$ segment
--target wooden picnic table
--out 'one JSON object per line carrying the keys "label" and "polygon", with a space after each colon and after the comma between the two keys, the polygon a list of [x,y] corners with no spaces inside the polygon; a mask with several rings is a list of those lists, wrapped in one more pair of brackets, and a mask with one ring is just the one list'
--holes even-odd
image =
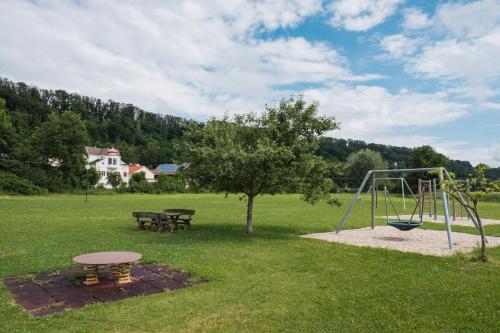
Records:
{"label": "wooden picnic table", "polygon": [[179,217],[184,214],[181,212],[133,212],[132,214],[137,220],[138,225],[139,229],[146,229],[146,223],[150,224],[149,229],[156,228],[157,232],[165,231],[168,227],[172,233],[177,226],[177,224]]}
{"label": "wooden picnic table", "polygon": [[80,255],[73,258],[73,262],[85,265],[85,279],[82,284],[89,285],[93,285],[99,283],[99,274],[98,269],[100,265],[111,265],[111,275],[117,279],[117,283],[122,284],[132,282],[130,271],[130,263],[137,261],[142,257],[142,254],[134,252],[118,251],[112,252],[99,252]]}

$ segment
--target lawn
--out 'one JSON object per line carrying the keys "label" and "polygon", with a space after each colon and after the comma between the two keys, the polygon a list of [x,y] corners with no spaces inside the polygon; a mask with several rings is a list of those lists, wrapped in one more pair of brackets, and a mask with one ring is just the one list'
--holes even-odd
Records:
{"label": "lawn", "polygon": [[[249,237],[244,233],[245,203],[234,196],[207,194],[180,194],[176,195],[92,195],[86,204],[81,196],[0,197],[0,278],[73,267],[72,257],[86,252],[120,250],[136,251],[143,254],[143,262],[163,263],[210,282],[182,290],[94,305],[44,318],[33,318],[16,305],[4,286],[0,283],[0,331],[5,332],[121,332],[228,331],[270,332],[285,331],[303,332],[342,331],[368,332],[377,331],[415,331],[428,332],[457,331],[500,332],[500,248],[488,249],[490,262],[478,263],[470,260],[471,255],[440,258],[379,249],[363,248],[300,238],[301,234],[334,230],[346,208],[349,196],[342,196],[344,206],[335,208],[322,204],[311,206],[300,201],[296,195],[286,195],[259,197],[255,203],[255,236]],[[192,230],[173,234],[138,231],[130,212],[136,210],[160,210],[167,207],[196,209]],[[345,228],[369,226],[369,203],[362,208],[354,210]],[[500,219],[500,203],[481,203],[483,217]],[[500,225],[486,227],[486,234],[500,236]],[[454,231],[475,233],[474,228],[458,227]],[[426,228],[438,229],[443,227],[426,223]],[[381,204],[376,215],[384,215]]]}

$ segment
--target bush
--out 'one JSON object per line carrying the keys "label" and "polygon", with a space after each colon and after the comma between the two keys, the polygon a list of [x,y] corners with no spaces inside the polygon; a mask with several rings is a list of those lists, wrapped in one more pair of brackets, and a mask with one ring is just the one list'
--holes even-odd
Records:
{"label": "bush", "polygon": [[0,192],[12,194],[37,195],[45,194],[48,192],[47,189],[34,185],[31,181],[19,177],[12,173],[8,172],[0,171]]}
{"label": "bush", "polygon": [[178,193],[185,192],[186,184],[184,178],[179,176],[174,176],[160,175],[157,177],[157,181],[155,184],[155,188],[160,192],[176,192]]}
{"label": "bush", "polygon": [[131,181],[128,187],[128,191],[132,193],[154,193],[154,186],[146,181],[134,182],[136,181]]}
{"label": "bush", "polygon": [[482,200],[482,201],[491,202],[499,202],[500,204],[500,192],[490,192],[492,193],[488,193]]}

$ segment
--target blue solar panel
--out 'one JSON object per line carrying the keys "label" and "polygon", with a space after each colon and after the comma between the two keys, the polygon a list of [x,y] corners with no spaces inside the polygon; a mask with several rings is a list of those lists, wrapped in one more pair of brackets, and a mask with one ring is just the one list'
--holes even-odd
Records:
{"label": "blue solar panel", "polygon": [[159,164],[156,170],[159,173],[174,173],[177,171],[178,167],[178,165],[174,164]]}

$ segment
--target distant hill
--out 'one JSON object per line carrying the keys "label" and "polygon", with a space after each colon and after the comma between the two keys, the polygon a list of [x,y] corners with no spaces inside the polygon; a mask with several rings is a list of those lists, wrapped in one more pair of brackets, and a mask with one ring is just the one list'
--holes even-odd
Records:
{"label": "distant hill", "polygon": [[[396,167],[401,168],[410,167],[410,148],[372,143],[367,143],[361,140],[341,139],[325,137],[321,141],[320,146],[318,150],[318,154],[328,159],[344,162],[351,153],[364,149],[368,149],[379,152],[388,163],[391,168]],[[466,178],[475,170],[470,161],[449,160],[448,170],[455,173],[456,177],[461,179]],[[500,179],[500,168],[493,168],[488,170],[487,176],[492,179]]]}
{"label": "distant hill", "polygon": [[119,149],[124,160],[130,163],[141,163],[154,168],[157,164],[173,162],[176,157],[173,147],[173,142],[181,137],[186,119],[169,115],[163,115],[147,112],[131,104],[120,103],[112,100],[104,101],[100,99],[67,92],[63,90],[48,90],[35,87],[22,83],[15,83],[5,78],[0,78],[0,98],[5,99],[15,131],[21,135],[21,139],[29,137],[35,129],[48,119],[50,113],[59,113],[63,111],[70,111],[78,114],[83,121],[87,130],[91,146],[106,147],[114,146]]}
{"label": "distant hill", "polygon": [[[47,162],[53,158],[45,153],[52,147],[38,147],[43,140],[36,132],[44,124],[48,122],[51,115],[61,115],[67,111],[72,114],[76,114],[77,128],[81,128],[85,132],[78,147],[81,151],[69,152],[83,157],[83,141],[88,145],[100,147],[114,147],[120,150],[123,162],[132,163],[139,163],[153,168],[162,163],[178,162],[178,157],[173,145],[181,139],[185,126],[192,121],[170,115],[163,115],[145,111],[136,106],[110,100],[104,101],[100,99],[67,92],[63,90],[48,90],[21,83],[15,83],[5,78],[0,78],[0,101],[5,106],[0,105],[5,110],[0,112],[0,128],[3,132],[0,137],[0,171],[10,173],[4,176],[11,180],[15,177],[27,179],[37,186],[51,190],[63,190],[82,186],[82,165],[79,170],[69,168],[62,173]],[[321,141],[317,154],[331,160],[343,162],[352,153],[366,148],[379,152],[392,168],[396,165],[401,168],[409,166],[411,148],[369,143],[358,140],[329,138],[325,137]],[[464,178],[474,170],[470,162],[451,160],[449,167],[460,178]],[[498,179],[500,175],[500,168],[487,170],[490,178]],[[46,146],[52,143],[46,140]]]}

